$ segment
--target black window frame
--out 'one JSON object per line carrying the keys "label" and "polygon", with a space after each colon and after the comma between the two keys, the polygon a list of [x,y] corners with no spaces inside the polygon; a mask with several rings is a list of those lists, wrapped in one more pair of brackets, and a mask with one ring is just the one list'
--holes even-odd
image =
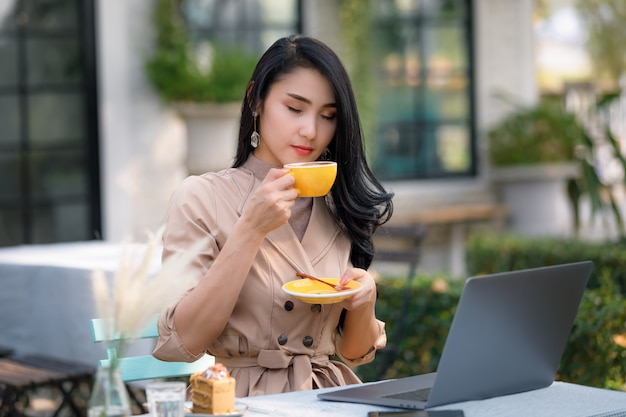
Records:
{"label": "black window frame", "polygon": [[[7,95],[16,97],[18,104],[19,123],[17,143],[0,142],[0,155],[13,155],[17,168],[13,177],[3,179],[19,183],[16,194],[0,195],[0,212],[20,212],[19,225],[12,228],[17,234],[0,237],[0,246],[98,239],[102,237],[100,166],[98,106],[95,5],[93,1],[72,0],[56,1],[57,6],[70,7],[76,15],[76,27],[29,27],[30,13],[35,11],[46,12],[45,8],[55,4],[44,4],[36,0],[28,2],[17,0],[4,21],[0,23],[0,37],[14,43],[16,47],[17,80],[15,84],[0,85],[0,97]],[[34,143],[29,127],[29,116],[32,112],[32,98],[39,94],[65,94],[77,94],[79,102],[77,106],[82,108],[81,116],[82,131],[78,143],[54,144],[43,145]],[[27,55],[27,42],[33,39],[49,40],[56,39],[75,41],[79,46],[80,81],[72,83],[54,82],[30,84],[27,75],[32,67]],[[81,155],[77,164],[84,175],[82,190],[65,190],[46,196],[38,196],[33,181],[34,157],[39,154],[39,160],[54,159],[57,152],[68,154],[75,152]],[[49,210],[64,204],[73,204],[85,209],[84,230],[58,233],[55,229],[38,228],[37,210]]]}

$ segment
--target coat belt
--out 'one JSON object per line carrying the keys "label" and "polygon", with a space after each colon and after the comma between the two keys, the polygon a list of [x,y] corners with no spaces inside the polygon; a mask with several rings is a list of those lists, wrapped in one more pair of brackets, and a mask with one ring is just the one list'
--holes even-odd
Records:
{"label": "coat belt", "polygon": [[293,363],[294,364],[302,359],[306,359],[308,363],[314,362],[319,363],[329,361],[329,355],[321,355],[311,356],[303,354],[295,355],[282,350],[261,350],[257,357],[215,357],[215,362],[223,363],[226,367],[235,368],[256,367],[258,366],[270,369],[282,369],[286,368]]}
{"label": "coat belt", "polygon": [[261,350],[257,357],[215,357],[215,361],[223,364],[229,368],[263,367],[269,369],[285,369],[292,365],[294,378],[293,385],[299,389],[312,389],[312,364],[327,362],[329,361],[329,355],[321,355],[311,356],[303,354],[292,354],[282,350]]}

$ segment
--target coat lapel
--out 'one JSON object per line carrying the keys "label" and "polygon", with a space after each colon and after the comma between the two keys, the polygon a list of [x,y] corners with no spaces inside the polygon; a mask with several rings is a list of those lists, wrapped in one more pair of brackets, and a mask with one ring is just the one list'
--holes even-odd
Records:
{"label": "coat lapel", "polygon": [[312,274],[314,273],[314,268],[317,263],[331,248],[339,231],[325,205],[322,198],[314,198],[311,216],[303,238],[302,243],[298,240],[290,225],[287,224],[269,233],[266,239],[296,270]]}
{"label": "coat lapel", "polygon": [[324,203],[323,198],[315,198],[313,205],[311,218],[305,232],[302,241],[302,247],[307,254],[313,266],[329,251],[333,244],[337,235],[340,231],[338,226],[335,223],[327,207]]}

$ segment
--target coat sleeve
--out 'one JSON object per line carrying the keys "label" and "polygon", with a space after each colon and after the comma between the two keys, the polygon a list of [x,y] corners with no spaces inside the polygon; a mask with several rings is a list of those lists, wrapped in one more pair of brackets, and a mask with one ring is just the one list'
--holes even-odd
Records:
{"label": "coat sleeve", "polygon": [[377,320],[379,331],[378,337],[376,341],[365,356],[355,359],[349,359],[345,358],[341,355],[338,347],[340,344],[342,336],[339,331],[336,332],[335,337],[335,349],[336,353],[344,363],[351,367],[354,367],[372,362],[375,357],[376,351],[385,347],[387,340],[385,328],[385,323],[379,320]]}
{"label": "coat sleeve", "polygon": [[184,345],[178,336],[173,320],[173,313],[176,306],[172,306],[158,317],[158,327],[159,337],[155,348],[152,353],[155,358],[165,361],[184,362],[192,362],[200,358],[204,354],[195,355],[190,352]]}
{"label": "coat sleeve", "polygon": [[[165,218],[165,229],[163,237],[163,261],[176,253],[186,251],[200,240],[204,239],[208,241],[204,248],[191,260],[188,272],[195,275],[196,282],[201,279],[219,252],[219,248],[213,233],[217,229],[216,225],[215,212],[210,196],[211,192],[210,187],[205,186],[206,181],[198,177],[188,177],[179,187],[171,198]],[[184,346],[176,331],[173,318],[177,303],[173,303],[160,314],[158,321],[158,327],[159,337],[153,354],[156,358],[167,361],[179,361],[190,362],[198,359],[201,355],[195,356]]]}

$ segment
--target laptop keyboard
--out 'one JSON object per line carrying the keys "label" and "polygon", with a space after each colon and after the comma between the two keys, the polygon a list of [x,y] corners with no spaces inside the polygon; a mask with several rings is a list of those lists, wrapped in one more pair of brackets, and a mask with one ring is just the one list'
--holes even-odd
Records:
{"label": "laptop keyboard", "polygon": [[431,390],[430,388],[423,388],[425,389],[420,389],[412,391],[405,392],[386,395],[383,397],[387,398],[391,398],[407,400],[422,401],[427,401]]}

